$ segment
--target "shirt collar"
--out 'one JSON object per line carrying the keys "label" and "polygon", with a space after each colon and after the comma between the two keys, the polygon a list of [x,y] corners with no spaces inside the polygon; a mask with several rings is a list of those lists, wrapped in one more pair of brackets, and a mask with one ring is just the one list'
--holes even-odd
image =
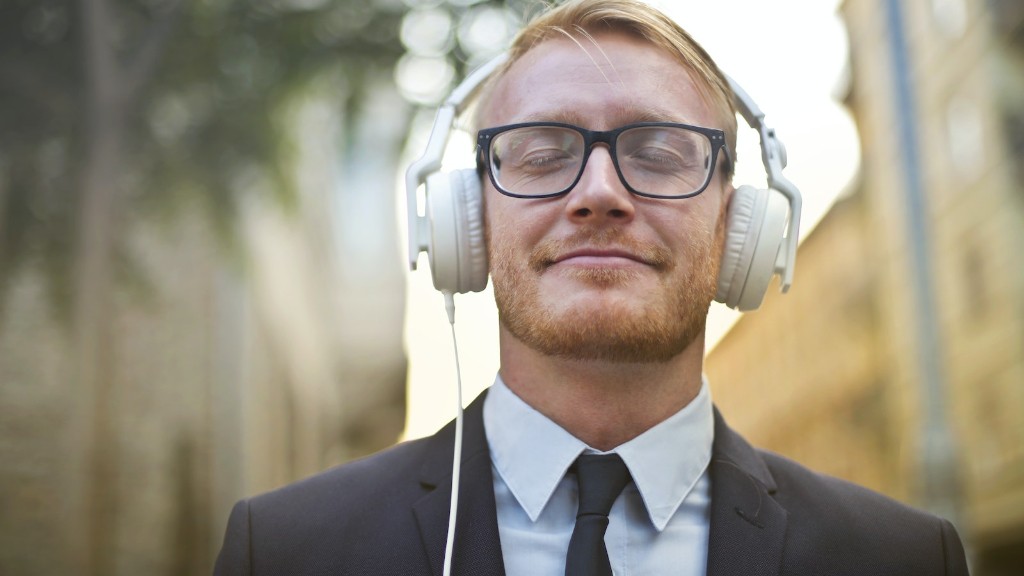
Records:
{"label": "shirt collar", "polygon": [[[516,396],[504,383],[499,374],[484,401],[484,423],[493,465],[513,495],[532,521],[536,521],[570,466],[582,452],[589,450],[588,446]],[[626,464],[641,495],[652,523],[658,531],[663,530],[680,505],[696,484],[710,462],[714,431],[712,404],[707,380],[702,378],[702,386],[697,396],[686,407],[632,440],[612,450],[620,455]]]}

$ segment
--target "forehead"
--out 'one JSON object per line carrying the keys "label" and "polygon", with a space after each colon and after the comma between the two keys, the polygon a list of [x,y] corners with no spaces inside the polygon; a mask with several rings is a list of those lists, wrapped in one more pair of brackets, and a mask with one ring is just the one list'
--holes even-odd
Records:
{"label": "forehead", "polygon": [[588,36],[571,38],[559,35],[538,43],[515,62],[495,84],[479,115],[484,126],[490,126],[540,120],[569,122],[593,129],[607,129],[630,122],[647,121],[670,121],[712,126],[708,105],[694,83],[691,70],[670,53],[644,39],[623,32],[608,32]]}

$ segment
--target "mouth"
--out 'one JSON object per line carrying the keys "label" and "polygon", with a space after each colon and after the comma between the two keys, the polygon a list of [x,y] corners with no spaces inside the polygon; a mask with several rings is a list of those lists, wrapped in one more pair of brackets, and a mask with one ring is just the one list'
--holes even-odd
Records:
{"label": "mouth", "polygon": [[563,263],[581,266],[625,266],[638,264],[647,265],[653,265],[653,263],[631,251],[614,248],[580,248],[563,253],[554,258],[550,264],[554,265]]}
{"label": "mouth", "polygon": [[653,242],[642,241],[621,233],[609,233],[597,234],[578,234],[573,237],[542,242],[530,254],[529,265],[535,272],[542,273],[552,268],[564,268],[580,270],[612,270],[616,269],[638,271],[645,269],[664,271],[672,266],[672,254],[667,248]]}

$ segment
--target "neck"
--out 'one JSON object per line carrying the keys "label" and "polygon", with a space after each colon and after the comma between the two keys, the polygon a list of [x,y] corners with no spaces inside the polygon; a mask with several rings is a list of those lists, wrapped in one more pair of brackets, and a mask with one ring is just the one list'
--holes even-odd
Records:
{"label": "neck", "polygon": [[622,363],[588,360],[575,360],[548,356],[531,349],[502,329],[501,336],[501,376],[506,385],[524,401],[592,448],[603,451],[612,449],[632,439],[671,416],[690,403],[700,390],[704,342],[703,333],[677,356],[666,362],[652,363]]}

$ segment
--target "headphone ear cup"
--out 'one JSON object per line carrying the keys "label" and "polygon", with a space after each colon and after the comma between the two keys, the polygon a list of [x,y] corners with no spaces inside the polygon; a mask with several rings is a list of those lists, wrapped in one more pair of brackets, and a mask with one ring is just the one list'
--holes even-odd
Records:
{"label": "headphone ear cup", "polygon": [[771,190],[756,189],[750,186],[742,186],[733,193],[728,210],[725,243],[723,250],[715,300],[742,311],[754,310],[760,306],[776,268],[776,262],[783,239],[788,211],[788,203],[781,193]]}
{"label": "headphone ear cup", "polygon": [[426,205],[430,234],[428,253],[434,286],[437,290],[455,293],[478,292],[486,287],[488,276],[488,266],[483,223],[482,194],[479,178],[475,169],[464,169],[446,173],[436,173],[429,176],[426,183]]}

